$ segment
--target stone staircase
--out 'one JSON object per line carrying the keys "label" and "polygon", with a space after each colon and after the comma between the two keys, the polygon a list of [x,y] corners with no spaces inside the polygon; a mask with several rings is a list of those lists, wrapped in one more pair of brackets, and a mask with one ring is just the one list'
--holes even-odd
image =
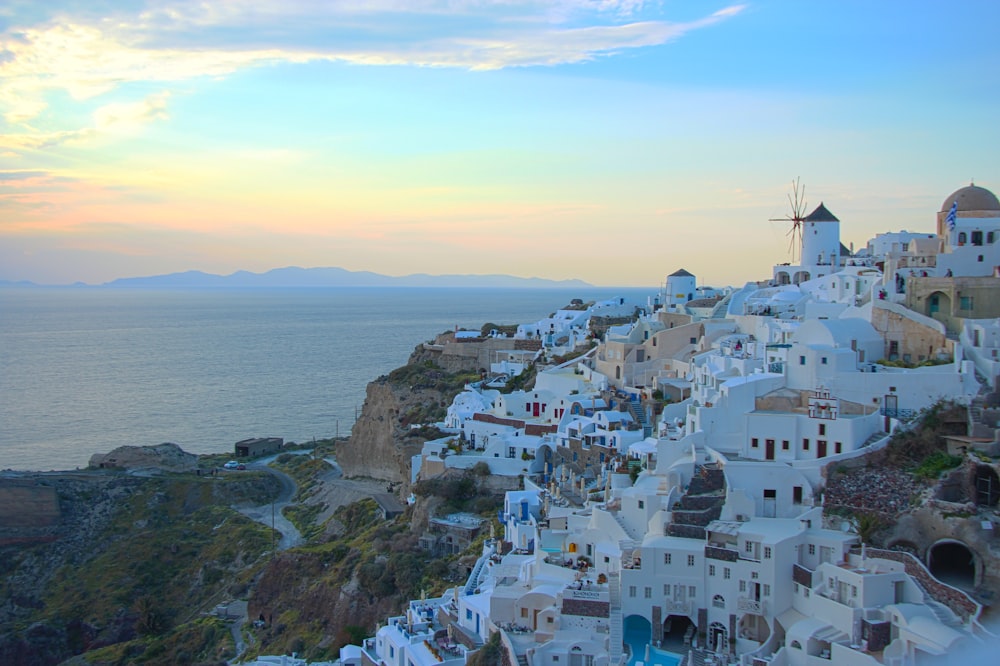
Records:
{"label": "stone staircase", "polygon": [[635,420],[642,428],[645,437],[651,436],[652,432],[652,426],[647,418],[645,409],[639,399],[631,397],[629,401],[629,411]]}
{"label": "stone staircase", "polygon": [[673,520],[667,527],[667,535],[699,539],[705,539],[707,525],[720,517],[722,507],[725,501],[725,479],[723,470],[714,462],[698,468],[689,485],[687,490],[675,507],[671,507]]}
{"label": "stone staircase", "polygon": [[609,573],[609,595],[610,599],[609,624],[609,662],[611,666],[616,666],[621,662],[624,642],[623,631],[623,617],[621,607],[620,573]]}

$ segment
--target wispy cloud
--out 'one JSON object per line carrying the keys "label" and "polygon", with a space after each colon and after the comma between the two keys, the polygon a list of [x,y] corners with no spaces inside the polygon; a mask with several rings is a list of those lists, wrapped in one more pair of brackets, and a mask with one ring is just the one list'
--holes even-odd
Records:
{"label": "wispy cloud", "polygon": [[658,45],[740,13],[741,5],[732,5],[702,18],[686,22],[671,22],[650,11],[643,0],[562,0],[556,3],[527,0],[359,0],[336,2],[191,2],[151,2],[144,11],[128,14],[54,14],[42,24],[10,27],[0,37],[0,107],[8,124],[26,124],[46,109],[48,93],[59,89],[77,100],[87,100],[132,82],[177,82],[199,77],[225,76],[243,68],[276,62],[337,61],[359,64],[495,69],[514,66],[545,66],[581,62],[627,50]]}

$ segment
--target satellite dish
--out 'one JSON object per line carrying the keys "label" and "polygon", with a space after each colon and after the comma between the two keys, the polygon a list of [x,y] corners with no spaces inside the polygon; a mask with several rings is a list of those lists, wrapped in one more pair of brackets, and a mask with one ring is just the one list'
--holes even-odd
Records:
{"label": "satellite dish", "polygon": [[851,526],[849,522],[844,520],[841,524],[840,528],[842,532],[847,533],[851,531]]}

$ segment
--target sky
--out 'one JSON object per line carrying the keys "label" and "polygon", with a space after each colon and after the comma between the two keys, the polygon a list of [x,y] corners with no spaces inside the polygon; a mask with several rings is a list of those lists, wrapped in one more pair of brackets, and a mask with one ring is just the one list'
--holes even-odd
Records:
{"label": "sky", "polygon": [[4,0],[0,5],[0,279],[64,284],[196,270],[220,274],[295,266],[331,266],[395,275],[489,273],[585,280],[599,286],[656,286],[679,267],[694,273],[702,284],[720,286],[771,277],[771,265],[791,260],[786,217],[792,180],[800,177],[809,209],[823,202],[841,221],[841,241],[859,247],[881,231],[934,231],[935,214],[950,193],[972,181],[1000,193],[1000,4],[994,1],[749,0],[745,2],[609,0],[203,0]]}

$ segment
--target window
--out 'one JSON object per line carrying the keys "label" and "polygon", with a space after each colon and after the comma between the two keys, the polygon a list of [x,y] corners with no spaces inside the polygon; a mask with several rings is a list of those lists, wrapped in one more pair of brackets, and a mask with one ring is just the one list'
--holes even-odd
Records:
{"label": "window", "polygon": [[852,585],[852,597],[857,597],[857,587],[856,585]]}
{"label": "window", "polygon": [[645,587],[644,590],[644,598],[649,599],[650,599],[652,595],[652,591],[651,587]]}
{"label": "window", "polygon": [[959,296],[959,309],[968,311],[973,309],[973,296]]}
{"label": "window", "polygon": [[821,364],[823,365],[827,365],[828,361],[828,360],[826,356],[822,356],[824,357],[821,357]]}
{"label": "window", "polygon": [[815,555],[816,553],[816,548],[815,544],[809,544],[808,547],[808,554],[811,555]]}
{"label": "window", "polygon": [[688,593],[689,597],[695,597],[696,593],[696,587],[694,586],[689,586],[688,589]]}
{"label": "window", "polygon": [[521,608],[521,617],[523,618],[527,618],[528,616],[528,608]]}
{"label": "window", "polygon": [[804,451],[808,451],[810,447],[810,441],[808,438],[804,438],[802,442],[802,448]]}
{"label": "window", "polygon": [[818,433],[821,437],[826,435],[826,424],[819,424],[818,429]]}
{"label": "window", "polygon": [[663,587],[663,593],[664,597],[669,597],[670,595],[670,584],[664,584]]}
{"label": "window", "polygon": [[471,620],[472,618],[472,612],[470,609],[466,609],[466,618],[467,620]]}
{"label": "window", "polygon": [[630,584],[629,589],[629,597],[634,598],[636,595],[636,586]]}
{"label": "window", "polygon": [[697,342],[697,338],[695,337],[690,337],[689,340],[690,344],[696,344]]}
{"label": "window", "polygon": [[753,545],[751,541],[747,540],[744,545],[745,553],[752,553],[753,549]]}
{"label": "window", "polygon": [[687,556],[687,562],[688,566],[694,566],[695,564],[695,557],[692,553]]}
{"label": "window", "polygon": [[759,576],[758,572],[754,571],[752,572],[751,573],[751,579],[753,580],[757,580]]}
{"label": "window", "polygon": [[720,595],[715,595],[713,598],[713,607],[720,608],[725,608],[725,602],[724,598]]}
{"label": "window", "polygon": [[739,582],[739,591],[742,592],[746,592],[746,581],[741,579]]}
{"label": "window", "polygon": [[772,555],[772,551],[771,547],[766,547],[765,545],[764,552],[764,558],[766,559],[770,559]]}
{"label": "window", "polygon": [[713,576],[714,577],[716,573],[716,569],[715,565],[710,565],[709,568],[709,576]]}
{"label": "window", "polygon": [[763,587],[763,595],[766,596],[770,596],[770,585],[768,584],[764,584]]}
{"label": "window", "polygon": [[610,563],[610,558],[609,556],[605,556],[604,558],[604,562],[606,563]]}
{"label": "window", "polygon": [[806,363],[806,358],[804,355],[800,355],[799,358],[799,364],[804,366]]}
{"label": "window", "polygon": [[789,450],[790,446],[790,444],[789,440],[782,440],[782,450]]}
{"label": "window", "polygon": [[992,245],[995,241],[996,237],[995,232],[991,231],[987,233],[987,243]]}
{"label": "window", "polygon": [[838,441],[836,442],[835,443],[835,453],[839,455],[842,451],[842,443]]}
{"label": "window", "polygon": [[960,232],[958,235],[958,241],[959,245],[964,245],[967,241],[967,236],[966,232]]}
{"label": "window", "polygon": [[669,565],[673,562],[671,562],[672,558],[672,554],[670,553],[665,553],[664,556],[664,564]]}
{"label": "window", "polygon": [[724,567],[723,573],[723,577],[726,581],[727,580],[731,579],[731,569],[728,567]]}
{"label": "window", "polygon": [[752,438],[751,443],[751,447],[754,448],[758,448],[759,444],[759,442],[758,438]]}

